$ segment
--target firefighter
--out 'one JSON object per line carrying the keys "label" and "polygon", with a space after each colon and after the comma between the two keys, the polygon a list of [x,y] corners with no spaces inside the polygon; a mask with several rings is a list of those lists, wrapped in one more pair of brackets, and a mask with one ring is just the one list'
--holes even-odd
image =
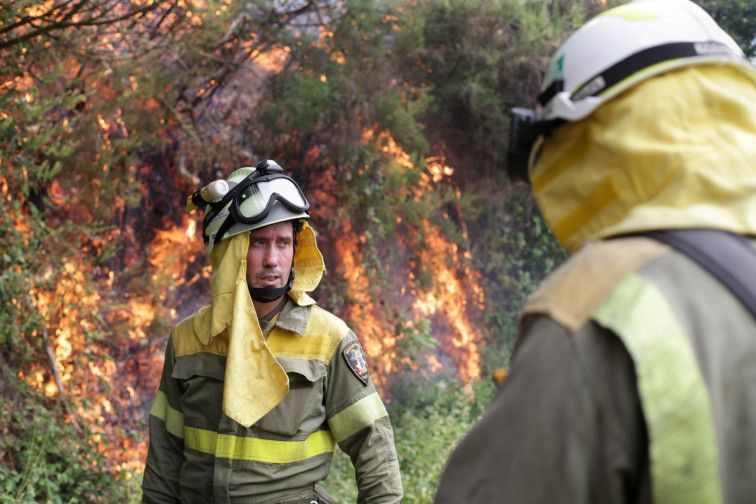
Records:
{"label": "firefighter", "polygon": [[190,197],[187,208],[204,207],[203,235],[212,266],[211,303],[177,324],[168,340],[160,385],[150,413],[150,440],[142,486],[144,503],[330,503],[332,498],[317,483],[327,478],[336,444],[352,459],[359,491],[358,502],[399,503],[403,494],[391,423],[369,374],[365,354],[355,333],[341,320],[318,306],[308,294],[318,285],[325,268],[309,218],[309,204],[298,185],[274,162],[266,159],[253,168],[243,168],[232,173],[219,192],[199,191]]}
{"label": "firefighter", "polygon": [[[454,450],[441,476],[434,503],[753,503],[756,491],[756,318],[734,292],[733,284],[753,278],[756,225],[756,72],[735,42],[700,7],[687,0],[637,0],[604,12],[576,31],[555,54],[546,71],[536,110],[514,109],[509,168],[514,178],[531,181],[536,201],[559,242],[572,256],[531,295],[522,314],[509,374],[483,416]],[[663,241],[671,236],[706,237],[697,246],[715,250],[703,260]],[[729,278],[710,272],[711,260],[733,273]]]}

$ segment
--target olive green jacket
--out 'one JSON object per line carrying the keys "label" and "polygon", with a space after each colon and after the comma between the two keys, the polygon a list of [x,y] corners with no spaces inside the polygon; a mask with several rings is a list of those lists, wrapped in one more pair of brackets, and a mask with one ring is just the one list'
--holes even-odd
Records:
{"label": "olive green jacket", "polygon": [[164,367],[158,392],[150,414],[150,441],[142,488],[144,503],[260,503],[309,502],[314,496],[314,484],[328,477],[335,443],[351,458],[355,467],[360,503],[399,503],[403,494],[392,429],[386,410],[369,377],[360,368],[349,364],[361,351],[355,334],[338,318],[314,305],[302,307],[288,299],[273,322],[261,320],[261,326],[268,346],[289,377],[289,393],[280,404],[248,429],[223,414],[222,407],[227,341],[222,332],[204,347],[185,326],[191,318],[180,323],[173,332],[167,346]]}
{"label": "olive green jacket", "polygon": [[632,238],[590,244],[570,259],[528,301],[508,377],[483,416],[449,458],[434,500],[436,504],[508,502],[527,503],[752,503],[756,497],[756,353],[756,320],[725,286],[690,259],[652,240]]}

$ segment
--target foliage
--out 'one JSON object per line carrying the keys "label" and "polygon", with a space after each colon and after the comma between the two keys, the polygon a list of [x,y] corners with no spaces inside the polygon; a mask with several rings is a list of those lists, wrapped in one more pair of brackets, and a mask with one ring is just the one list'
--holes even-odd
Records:
{"label": "foliage", "polygon": [[0,18],[3,28],[0,32],[0,50],[21,46],[41,40],[58,37],[60,33],[74,29],[113,25],[117,23],[142,16],[158,8],[158,4],[149,2],[137,7],[124,8],[111,0],[77,0],[46,5],[40,4],[33,0],[18,0],[0,8]]}
{"label": "foliage", "polygon": [[485,187],[479,185],[461,202],[464,213],[477,232],[471,234],[472,248],[475,266],[482,274],[482,283],[487,296],[489,308],[484,315],[484,323],[489,335],[487,350],[484,355],[485,368],[489,373],[496,369],[508,367],[508,358],[518,330],[518,315],[528,295],[532,293],[549,273],[569,256],[556,241],[533,201],[528,188],[511,186],[507,180],[501,180],[498,185],[488,178]]}
{"label": "foliage", "polygon": [[111,472],[104,453],[98,449],[94,434],[87,424],[69,415],[57,405],[8,375],[8,368],[3,364],[3,386],[0,396],[0,478],[0,502],[8,504],[42,502],[51,504],[64,503],[106,503],[122,501],[128,502],[129,494],[134,495],[132,485],[120,483],[126,474],[117,475]]}
{"label": "foliage", "polygon": [[499,0],[480,2],[465,0],[428,1],[422,3],[425,47],[420,56],[428,68],[434,85],[432,94],[436,108],[425,122],[444,126],[443,136],[454,152],[459,152],[463,159],[471,157],[477,161],[472,174],[487,176],[504,165],[509,125],[509,110],[514,106],[532,106],[540,84],[541,74],[549,58],[564,38],[599,6],[594,2],[526,2]]}
{"label": "foliage", "polygon": [[[329,272],[318,294],[319,302],[360,326],[369,314],[385,325],[396,369],[419,367],[426,353],[444,352],[433,315],[419,320],[411,311],[420,291],[436,297],[450,286],[436,272],[448,268],[466,293],[482,286],[485,302],[457,294],[454,300],[473,327],[482,328],[487,345],[483,359],[489,369],[505,366],[521,301],[563,257],[526,193],[508,185],[501,170],[510,105],[530,103],[548,52],[583,17],[599,8],[596,2],[493,0],[286,2],[171,1],[134,3],[109,0],[42,3],[24,0],[0,7],[0,73],[0,195],[4,203],[0,213],[0,355],[10,373],[0,380],[4,393],[30,384],[54,399],[13,399],[30,419],[40,405],[49,406],[25,432],[30,441],[0,461],[4,488],[19,498],[65,500],[86,470],[101,493],[91,498],[121,498],[101,454],[127,452],[114,441],[144,445],[131,429],[142,428],[160,364],[154,357],[172,324],[207,299],[206,261],[199,238],[186,239],[193,220],[183,215],[181,201],[198,185],[261,158],[276,158],[301,184],[310,198]],[[479,414],[487,393],[455,390],[456,370],[449,366],[434,374],[386,375],[409,502],[428,502],[445,454]],[[349,284],[342,247],[354,243],[354,265],[365,281],[359,289]],[[42,440],[54,435],[80,441],[65,454]],[[73,482],[49,476],[63,463],[75,468]],[[455,169],[453,176],[437,169],[445,163]],[[128,381],[129,387],[111,388],[113,380]],[[24,465],[32,453],[40,463]],[[24,378],[11,387],[8,376]],[[165,237],[175,228],[181,237]]]}
{"label": "foliage", "polygon": [[566,258],[566,254],[556,242],[538,212],[528,189],[511,186],[503,173],[509,125],[508,110],[514,106],[530,106],[537,94],[541,74],[552,52],[588,16],[596,13],[599,5],[589,2],[472,2],[464,0],[449,0],[441,2],[426,2],[423,6],[425,45],[423,58],[431,72],[434,85],[431,94],[435,108],[423,120],[429,124],[443,125],[443,133],[436,131],[450,155],[447,162],[458,168],[455,180],[461,188],[461,198],[455,203],[466,225],[473,266],[480,273],[488,308],[482,320],[488,343],[484,358],[486,372],[506,366],[517,329],[517,315],[526,297],[554,267]]}
{"label": "foliage", "polygon": [[752,58],[756,56],[756,5],[750,0],[693,0],[699,5],[707,11],[736,41],[744,51],[748,57]]}

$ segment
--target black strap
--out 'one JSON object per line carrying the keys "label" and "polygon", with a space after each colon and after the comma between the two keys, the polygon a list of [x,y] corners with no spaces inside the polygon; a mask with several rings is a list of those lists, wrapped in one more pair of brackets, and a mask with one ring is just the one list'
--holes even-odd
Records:
{"label": "black strap", "polygon": [[697,262],[729,288],[738,299],[756,316],[756,251],[743,236],[723,231],[708,229],[679,229],[645,232],[640,234],[669,245]]}
{"label": "black strap", "polygon": [[[570,96],[571,101],[577,101],[589,96],[596,96],[634,74],[644,69],[657,64],[675,59],[709,56],[715,56],[738,58],[739,56],[731,47],[721,42],[712,40],[704,42],[676,42],[649,47],[631,55],[590,78]],[[557,93],[564,91],[564,82],[560,79],[555,79],[550,86],[538,96],[538,102],[544,107]]]}

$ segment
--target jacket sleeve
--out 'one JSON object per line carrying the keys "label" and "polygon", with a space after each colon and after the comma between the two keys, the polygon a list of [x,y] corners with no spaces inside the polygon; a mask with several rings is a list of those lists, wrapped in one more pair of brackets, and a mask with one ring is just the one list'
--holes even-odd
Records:
{"label": "jacket sleeve", "polygon": [[179,479],[183,458],[183,415],[180,403],[180,385],[172,376],[175,359],[173,344],[173,336],[168,341],[160,384],[149,417],[150,439],[142,485],[143,496],[142,503],[147,504],[179,503]]}
{"label": "jacket sleeve", "polygon": [[368,374],[364,351],[353,332],[349,331],[338,347],[330,362],[326,396],[326,413],[330,429],[341,449],[350,456],[355,469],[359,504],[400,503],[403,493],[398,460],[395,449],[393,432],[387,411]]}

